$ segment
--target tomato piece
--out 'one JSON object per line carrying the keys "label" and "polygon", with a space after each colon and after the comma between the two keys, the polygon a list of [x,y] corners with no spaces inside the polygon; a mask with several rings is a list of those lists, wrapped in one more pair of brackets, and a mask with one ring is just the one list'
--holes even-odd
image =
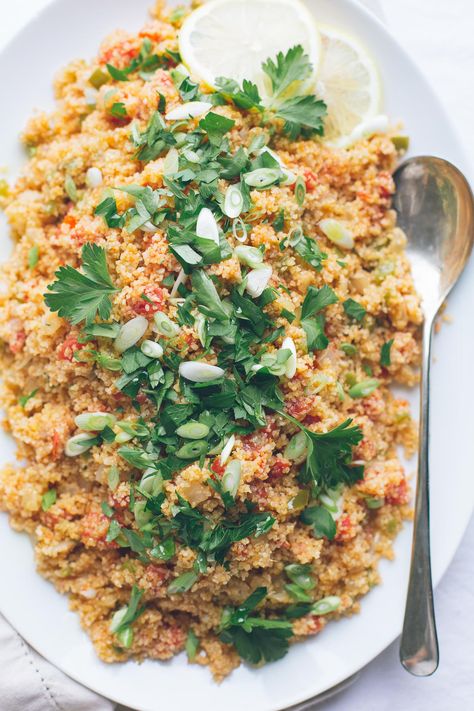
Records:
{"label": "tomato piece", "polygon": [[79,343],[78,338],[74,335],[69,335],[57,350],[58,359],[64,361],[73,362],[74,358],[74,353],[81,350],[86,347],[86,344]]}
{"label": "tomato piece", "polygon": [[131,307],[135,314],[147,317],[151,317],[156,313],[163,310],[164,303],[167,297],[167,292],[161,287],[151,284],[144,288],[143,294],[147,299],[141,298],[134,302]]}

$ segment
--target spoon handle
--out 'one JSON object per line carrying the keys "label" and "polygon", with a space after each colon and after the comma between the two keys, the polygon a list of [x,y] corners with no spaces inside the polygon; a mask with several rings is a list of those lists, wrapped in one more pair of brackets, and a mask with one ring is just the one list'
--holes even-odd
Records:
{"label": "spoon handle", "polygon": [[403,629],[400,646],[400,660],[404,668],[412,674],[418,676],[429,676],[436,671],[439,661],[439,653],[434,610],[431,568],[429,524],[429,406],[431,349],[433,318],[424,322],[423,337],[419,458],[415,514],[410,574]]}

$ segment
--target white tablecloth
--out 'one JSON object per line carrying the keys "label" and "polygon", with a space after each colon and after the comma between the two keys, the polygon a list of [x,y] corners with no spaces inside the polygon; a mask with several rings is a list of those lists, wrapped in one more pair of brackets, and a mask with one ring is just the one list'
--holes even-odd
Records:
{"label": "white tablecloth", "polygon": [[[472,666],[474,658],[474,584],[474,524],[473,520],[451,567],[435,593],[441,652],[441,667],[432,678],[415,679],[402,670],[398,662],[398,643],[393,644],[363,671],[358,682],[345,692],[318,707],[322,711],[418,711],[425,708],[430,711],[467,710],[474,708],[474,676]],[[366,4],[382,14],[392,30],[417,61],[438,92],[463,137],[470,160],[474,165],[474,133],[471,128],[474,112],[474,46],[472,36],[474,25],[474,4],[472,0],[365,0]],[[112,705],[73,683],[29,650],[0,618],[0,711],[109,711]],[[0,46],[10,38],[25,22],[50,0],[1,0]],[[25,697],[23,688],[28,688],[30,696]],[[17,673],[20,664],[22,669],[21,678]]]}

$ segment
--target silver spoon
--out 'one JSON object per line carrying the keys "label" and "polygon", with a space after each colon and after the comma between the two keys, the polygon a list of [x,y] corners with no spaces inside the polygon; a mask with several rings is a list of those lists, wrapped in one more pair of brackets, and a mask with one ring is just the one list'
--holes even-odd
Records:
{"label": "silver spoon", "polygon": [[419,457],[411,567],[402,636],[400,646],[400,660],[405,669],[416,676],[428,676],[436,671],[439,661],[439,653],[434,612],[431,572],[429,528],[429,393],[431,344],[434,320],[441,306],[460,276],[466,264],[474,242],[474,199],[468,183],[459,170],[445,160],[431,157],[416,157],[402,164],[395,173],[396,191],[394,207],[398,215],[398,223],[408,238],[407,252],[411,262],[415,285],[421,298],[424,311]]}

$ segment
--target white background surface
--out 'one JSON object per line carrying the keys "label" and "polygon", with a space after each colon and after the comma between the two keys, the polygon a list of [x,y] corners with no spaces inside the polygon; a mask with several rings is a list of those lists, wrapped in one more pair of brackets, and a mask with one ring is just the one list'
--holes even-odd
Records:
{"label": "white background surface", "polygon": [[[436,601],[441,653],[441,666],[436,675],[428,679],[414,679],[399,667],[397,643],[391,646],[362,672],[359,682],[338,697],[318,707],[322,711],[417,711],[425,708],[431,711],[470,711],[474,706],[474,676],[472,667],[474,659],[474,523],[472,523],[453,563],[437,591]],[[474,24],[474,3],[470,0],[366,0],[368,5],[381,5],[388,26],[417,61],[450,112],[453,120],[462,136],[470,162],[474,166],[474,134],[472,130],[472,118],[474,114],[474,42],[472,35]],[[0,45],[4,43],[34,14],[49,0],[1,0]],[[449,472],[446,472],[446,482],[449,487]],[[60,711],[76,711],[68,708]]]}

